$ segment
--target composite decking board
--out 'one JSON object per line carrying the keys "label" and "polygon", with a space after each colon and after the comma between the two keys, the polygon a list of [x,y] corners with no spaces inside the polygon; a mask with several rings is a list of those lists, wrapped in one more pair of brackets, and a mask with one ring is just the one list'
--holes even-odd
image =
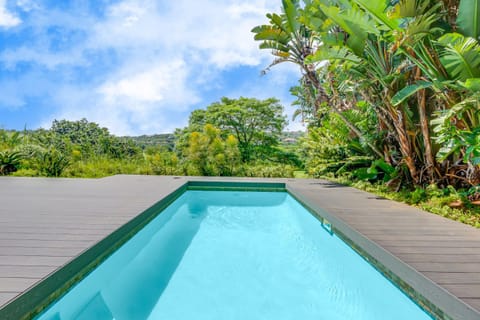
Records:
{"label": "composite decking board", "polygon": [[476,309],[480,309],[480,298],[464,298],[463,300],[466,302],[470,305],[476,308]]}
{"label": "composite decking board", "polygon": [[412,266],[417,270],[421,272],[479,272],[479,262],[453,262],[455,261],[447,262],[416,262],[415,261],[407,263]]}
{"label": "composite decking board", "polygon": [[2,283],[2,290],[4,290],[4,292],[10,292],[14,291],[20,286],[25,287],[29,287],[40,280],[39,278],[14,278],[0,277],[0,283]]}
{"label": "composite decking board", "polygon": [[[0,265],[0,274],[4,277],[16,277],[35,278],[39,278],[44,277],[54,271],[59,266],[41,266],[31,265],[27,266],[23,265],[9,266]],[[22,292],[28,288],[22,287],[18,287],[16,291]],[[2,287],[0,282],[0,291],[5,291]]]}
{"label": "composite decking board", "polygon": [[440,284],[469,284],[471,283],[480,284],[480,274],[477,272],[468,273],[462,272],[457,273],[449,272],[425,272],[424,274],[431,279],[435,279],[436,282]]}
{"label": "composite decking board", "polygon": [[480,284],[472,283],[468,283],[470,284],[445,284],[442,286],[446,288],[450,291],[454,292],[461,298],[476,298],[478,297],[478,293],[480,289]]}
{"label": "composite decking board", "polygon": [[23,239],[24,234],[37,235],[50,234],[54,232],[61,235],[88,235],[95,236],[104,234],[104,233],[107,228],[98,229],[80,228],[44,228],[40,229],[24,228],[12,228],[2,233],[7,235],[18,234]]}
{"label": "composite decking board", "polygon": [[480,254],[475,254],[471,256],[463,254],[434,254],[426,253],[422,254],[414,253],[409,253],[407,254],[396,254],[400,259],[408,263],[413,262],[449,263],[453,261],[457,263],[466,263],[471,262],[480,263]]}
{"label": "composite decking board", "polygon": [[[65,247],[70,248],[87,248],[91,246],[95,243],[94,241],[76,240],[62,241],[49,239],[47,240],[33,240],[31,239],[13,240],[12,239],[6,240],[5,239],[0,241],[0,248],[7,248],[16,247],[39,248],[61,248]],[[0,254],[2,251],[0,249]]]}
{"label": "composite decking board", "polygon": [[[0,265],[0,277],[8,278],[11,285],[24,278],[26,282],[33,279],[42,279],[72,259],[179,187],[192,180],[258,182],[264,181],[286,183],[288,189],[299,194],[309,202],[372,241],[384,250],[416,270],[476,310],[480,310],[480,230],[398,203],[387,200],[365,192],[319,180],[281,179],[189,178],[130,176],[115,176],[101,179],[0,178],[0,260],[8,256],[17,265]],[[20,286],[5,290],[0,279],[0,306],[21,292],[25,291],[30,286]],[[412,285],[420,283],[418,279],[412,279]],[[37,265],[50,263],[56,265],[48,266]]]}
{"label": "composite decking board", "polygon": [[56,266],[64,264],[66,260],[70,260],[74,255],[64,256],[49,256],[48,250],[44,253],[41,257],[40,255],[34,256],[18,255],[0,256],[0,266],[29,266],[33,265],[40,266]]}
{"label": "composite decking board", "polygon": [[[17,255],[20,256],[42,256],[42,252],[39,252],[38,248],[32,247],[20,247],[1,247],[0,252],[1,252],[0,261],[5,256]],[[78,255],[84,247],[64,248],[66,247],[51,247],[47,249],[50,257],[51,256],[72,257]]]}
{"label": "composite decking board", "polygon": [[474,241],[462,240],[437,240],[439,241],[424,239],[419,238],[415,240],[397,239],[399,240],[392,239],[387,236],[380,238],[371,239],[382,244],[394,247],[402,246],[415,247],[429,247],[433,248],[442,247],[452,247],[471,248],[475,248],[480,249],[480,241],[472,240]]}
{"label": "composite decking board", "polygon": [[1,292],[0,290],[0,305],[2,305],[17,296],[21,292]]}
{"label": "composite decking board", "polygon": [[[429,232],[422,233],[420,229],[418,234],[414,234],[411,232],[404,234],[391,233],[389,234],[382,234],[379,232],[372,233],[367,231],[363,233],[363,234],[376,241],[383,241],[387,242],[389,241],[399,243],[405,242],[406,244],[421,241],[425,241],[428,246],[435,246],[435,243],[439,243],[436,246],[449,246],[448,243],[451,242],[453,246],[458,246],[464,244],[469,247],[480,247],[480,241],[473,239],[471,235],[460,236],[457,234],[453,234],[445,233],[442,235],[437,233]],[[439,237],[444,237],[441,239],[436,238],[434,239],[428,239],[431,237]],[[384,230],[385,233],[389,232],[389,230]],[[411,234],[412,238],[408,239]]]}
{"label": "composite decking board", "polygon": [[409,246],[401,247],[391,247],[383,246],[383,248],[388,248],[389,252],[395,255],[406,254],[433,254],[431,253],[438,254],[467,254],[465,255],[473,254],[477,254],[480,250],[477,248],[468,248],[446,247],[438,247],[434,248],[428,247],[407,247]]}
{"label": "composite decking board", "polygon": [[[19,240],[23,239],[28,240],[54,240],[59,239],[67,241],[73,240],[74,241],[84,241],[97,240],[103,236],[104,236],[104,233],[96,233],[96,234],[88,232],[69,233],[52,231],[51,233],[42,233],[38,232],[32,233],[12,233],[6,232],[0,235],[0,242],[3,240]],[[51,238],[52,233],[56,234],[54,239]]]}
{"label": "composite decking board", "polygon": [[85,240],[91,240],[93,241],[102,239],[106,234],[91,234],[87,233],[81,234],[73,234],[61,233],[53,232],[49,234],[47,233],[28,233],[24,234],[16,233],[5,233],[7,232],[0,234],[0,243],[4,240],[23,240],[21,239],[30,240],[51,240],[53,234],[54,236],[53,240],[60,240],[65,241],[76,240],[80,241]]}

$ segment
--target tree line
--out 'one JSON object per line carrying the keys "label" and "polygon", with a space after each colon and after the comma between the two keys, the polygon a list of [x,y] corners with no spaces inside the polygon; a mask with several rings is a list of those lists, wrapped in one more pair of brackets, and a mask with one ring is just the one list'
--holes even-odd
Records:
{"label": "tree line", "polygon": [[294,170],[302,168],[302,162],[292,148],[281,144],[282,133],[287,123],[282,106],[277,99],[272,98],[263,100],[242,97],[238,99],[223,98],[204,109],[195,110],[191,113],[187,127],[178,130],[172,135],[158,135],[147,137],[118,137],[111,134],[109,130],[85,119],[77,121],[54,120],[50,129],[41,129],[29,131],[16,131],[0,130],[0,174],[4,175],[97,177],[121,173],[144,174],[216,176],[231,176],[292,177]]}

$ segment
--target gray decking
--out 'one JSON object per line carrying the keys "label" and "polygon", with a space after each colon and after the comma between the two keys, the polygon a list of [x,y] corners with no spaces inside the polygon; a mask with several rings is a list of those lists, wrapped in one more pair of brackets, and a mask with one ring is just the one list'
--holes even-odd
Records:
{"label": "gray decking", "polygon": [[[76,179],[0,178],[0,307],[80,254],[119,227],[192,178],[183,178],[151,176],[115,176],[98,180]],[[480,319],[480,301],[480,230],[427,213],[405,205],[382,199],[367,193],[317,180],[273,179],[268,181],[285,182],[292,193],[311,207],[324,212],[335,226],[354,229],[360,233],[352,239],[386,267],[418,289],[421,294],[434,297],[432,302],[450,303],[443,300],[450,294],[440,292],[444,289],[460,300],[452,302],[448,307],[455,318],[459,307],[466,305],[472,309],[471,319]],[[425,277],[434,282],[426,282]],[[231,181],[240,179],[223,179]],[[407,264],[399,263],[399,259]]]}

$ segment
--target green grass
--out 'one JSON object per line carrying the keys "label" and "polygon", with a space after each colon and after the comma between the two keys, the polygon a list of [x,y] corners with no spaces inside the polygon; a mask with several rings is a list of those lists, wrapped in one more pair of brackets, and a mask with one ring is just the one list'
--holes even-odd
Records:
{"label": "green grass", "polygon": [[309,178],[311,177],[305,172],[307,171],[294,171],[294,178],[304,179]]}
{"label": "green grass", "polygon": [[66,177],[93,178],[99,178],[119,174],[154,174],[150,165],[144,159],[118,159],[97,158],[87,161],[76,161],[69,166],[61,176]]}
{"label": "green grass", "polygon": [[469,225],[480,228],[480,206],[476,206],[467,204],[461,208],[452,208],[449,206],[453,201],[464,200],[461,192],[458,192],[452,188],[440,189],[435,186],[429,186],[425,189],[421,188],[416,188],[415,190],[403,189],[397,192],[391,190],[383,184],[374,184],[363,181],[358,181],[354,182],[344,177],[335,178],[330,176],[322,177],[323,178],[338,183],[349,186],[378,195],[379,196],[392,200],[405,203],[429,212]]}

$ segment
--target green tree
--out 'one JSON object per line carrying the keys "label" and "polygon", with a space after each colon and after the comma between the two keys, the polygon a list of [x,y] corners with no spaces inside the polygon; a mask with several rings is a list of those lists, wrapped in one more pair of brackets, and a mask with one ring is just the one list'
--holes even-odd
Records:
{"label": "green tree", "polygon": [[191,175],[212,176],[216,176],[233,175],[235,167],[239,162],[240,156],[238,149],[238,143],[235,137],[230,135],[224,140],[221,136],[221,130],[215,127],[211,124],[206,124],[201,132],[194,131],[188,134],[188,144],[183,151],[183,155],[186,166],[187,174]]}
{"label": "green tree", "polygon": [[232,99],[224,97],[220,102],[216,102],[207,107],[206,111],[194,111],[190,120],[190,126],[197,127],[206,123],[212,124],[223,131],[225,136],[231,134],[236,138],[243,162],[247,162],[257,158],[261,158],[273,154],[277,145],[278,146],[281,133],[287,123],[283,111],[283,107],[277,99],[271,98],[263,100],[242,97],[238,99]]}
{"label": "green tree", "polygon": [[78,121],[58,120],[54,120],[51,128],[47,134],[43,135],[43,144],[47,147],[51,146],[58,150],[64,154],[70,154],[80,152],[81,159],[87,159],[94,156],[104,156],[116,158],[133,157],[141,154],[141,149],[132,139],[116,137],[110,134],[107,128],[100,127],[97,123],[90,122],[84,118]]}
{"label": "green tree", "polygon": [[[303,101],[314,104],[307,110],[316,117],[325,106],[329,107],[330,111],[336,113],[358,138],[363,139],[365,134],[351,121],[343,115],[344,106],[332,102],[332,92],[328,92],[319,77],[316,69],[323,66],[326,59],[308,59],[311,55],[315,54],[323,43],[335,41],[343,41],[347,38],[340,31],[340,37],[338,30],[332,26],[332,22],[318,7],[321,3],[334,3],[330,1],[318,1],[282,0],[282,14],[270,13],[266,14],[270,24],[256,26],[251,31],[255,33],[254,40],[261,41],[259,49],[269,49],[276,58],[269,68],[280,63],[288,62],[299,66],[302,76],[302,81],[305,88],[302,93],[296,90],[295,95],[310,95]],[[371,150],[381,157],[382,154],[375,145],[364,139]],[[355,48],[362,44],[353,38],[346,41]],[[344,52],[335,52],[343,56]],[[304,109],[305,105],[299,104]]]}

